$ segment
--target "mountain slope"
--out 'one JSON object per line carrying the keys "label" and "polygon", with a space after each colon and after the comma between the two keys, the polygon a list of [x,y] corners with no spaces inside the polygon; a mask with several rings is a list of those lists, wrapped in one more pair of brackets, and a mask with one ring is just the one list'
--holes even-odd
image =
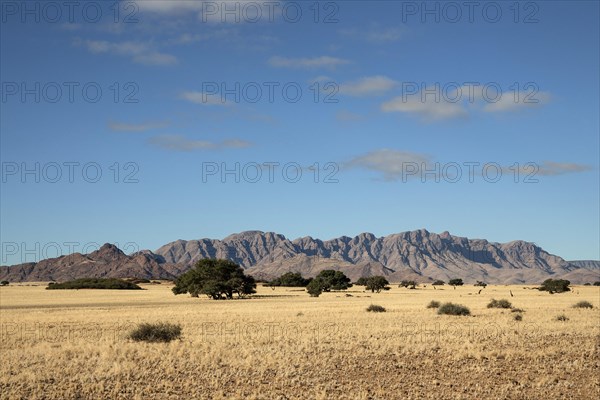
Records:
{"label": "mountain slope", "polygon": [[377,238],[372,233],[363,233],[353,238],[345,236],[325,241],[308,237],[291,240],[273,232],[249,231],[231,235],[222,240],[204,239],[187,241],[178,240],[162,246],[154,252],[146,250],[127,256],[114,246],[106,245],[97,251],[88,255],[75,254],[11,267],[0,267],[0,278],[12,281],[30,281],[63,280],[81,277],[136,277],[152,279],[176,277],[191,267],[197,260],[205,258],[224,258],[236,262],[257,278],[270,279],[289,271],[300,272],[306,276],[314,276],[324,269],[341,270],[354,280],[362,276],[384,275],[391,281],[409,279],[425,282],[440,279],[461,278],[469,283],[481,280],[490,283],[538,283],[549,277],[567,277],[575,284],[598,280],[599,270],[585,268],[548,253],[533,243],[519,241],[496,243],[481,239],[470,239],[451,235],[447,232],[438,234],[422,229]]}

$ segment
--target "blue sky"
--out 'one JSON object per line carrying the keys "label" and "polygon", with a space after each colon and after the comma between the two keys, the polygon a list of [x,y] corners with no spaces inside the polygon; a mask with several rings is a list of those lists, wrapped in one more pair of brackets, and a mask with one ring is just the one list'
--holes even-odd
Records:
{"label": "blue sky", "polygon": [[274,231],[293,238],[309,235],[323,239],[369,232],[379,236],[420,228],[501,242],[519,239],[531,241],[566,259],[600,259],[599,168],[599,5],[594,1],[484,2],[470,10],[462,3],[428,2],[424,9],[421,2],[363,1],[325,2],[228,2],[228,14],[222,2],[195,1],[81,2],[71,11],[61,3],[1,1],[1,217],[2,265],[30,261],[96,243],[130,243],[129,249],[155,249],[175,239],[219,238],[244,230]]}

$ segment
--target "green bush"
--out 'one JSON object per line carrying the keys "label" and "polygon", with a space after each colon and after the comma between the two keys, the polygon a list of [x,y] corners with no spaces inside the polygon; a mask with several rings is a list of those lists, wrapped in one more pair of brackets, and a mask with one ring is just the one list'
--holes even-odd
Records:
{"label": "green bush", "polygon": [[570,281],[566,280],[559,279],[553,280],[555,279],[546,279],[538,289],[538,290],[543,291],[547,291],[552,294],[555,293],[561,293],[565,292],[570,291],[569,284],[570,286]]}
{"label": "green bush", "polygon": [[593,307],[593,306],[590,302],[586,301],[581,301],[573,305],[573,308],[581,308],[592,309]]}
{"label": "green bush", "polygon": [[362,286],[366,286],[368,282],[369,277],[360,277],[355,283],[355,285]]}
{"label": "green bush", "polygon": [[366,310],[368,311],[366,312],[386,312],[386,310],[383,306],[371,304]]}
{"label": "green bush", "polygon": [[568,321],[569,319],[566,315],[562,314],[555,317],[556,322],[557,321]]}
{"label": "green bush", "polygon": [[0,281],[0,286],[5,286],[9,285],[9,281],[5,280],[1,280],[3,281]]}
{"label": "green bush", "polygon": [[83,278],[61,283],[54,283],[52,282],[45,288],[49,290],[60,289],[95,289],[138,290],[142,290],[142,288],[131,282],[127,282],[119,279],[111,278]]}
{"label": "green bush", "polygon": [[441,305],[438,310],[438,314],[443,315],[447,315],[466,316],[470,315],[470,310],[466,307],[461,305],[450,303],[446,303],[442,305]]}
{"label": "green bush", "polygon": [[476,286],[480,286],[484,288],[487,286],[487,283],[481,281],[477,281],[477,283],[473,285]]}
{"label": "green bush", "polygon": [[440,302],[433,300],[427,305],[427,308],[439,308],[441,304],[440,303]]}
{"label": "green bush", "polygon": [[600,281],[595,281],[593,284],[593,286],[600,286]]}
{"label": "green bush", "polygon": [[487,306],[487,308],[499,308],[508,309],[512,308],[512,304],[507,300],[503,299],[502,300],[498,300],[492,299],[490,303]]}
{"label": "green bush", "polygon": [[132,340],[136,341],[155,342],[169,342],[175,339],[180,339],[182,329],[180,325],[168,323],[141,323],[134,330],[130,332],[128,337]]}
{"label": "green bush", "polygon": [[437,280],[433,282],[432,285],[436,286],[440,285],[440,286],[445,284],[446,283],[442,280]]}
{"label": "green bush", "polygon": [[462,286],[464,284],[463,280],[459,278],[457,278],[449,280],[448,284],[452,286]]}

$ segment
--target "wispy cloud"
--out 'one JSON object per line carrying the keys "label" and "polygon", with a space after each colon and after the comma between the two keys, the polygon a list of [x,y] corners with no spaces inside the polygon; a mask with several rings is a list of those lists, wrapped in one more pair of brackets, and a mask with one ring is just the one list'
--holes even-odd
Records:
{"label": "wispy cloud", "polygon": [[342,164],[345,169],[352,168],[360,168],[381,173],[385,181],[392,181],[400,179],[406,171],[406,164],[429,164],[431,160],[429,156],[417,153],[405,151],[389,149],[381,149],[362,154]]}
{"label": "wispy cloud", "polygon": [[278,56],[273,56],[268,60],[268,64],[274,67],[283,68],[291,68],[312,69],[323,68],[334,69],[341,65],[349,64],[351,61],[339,58],[327,56],[322,56],[310,58],[289,58]]}
{"label": "wispy cloud", "polygon": [[190,91],[181,93],[180,97],[183,99],[193,103],[211,106],[229,106],[232,104],[228,102],[219,95],[212,94],[201,92]]}
{"label": "wispy cloud", "polygon": [[153,137],[148,140],[150,144],[163,149],[172,151],[187,152],[198,150],[240,149],[253,146],[250,142],[238,139],[230,139],[219,142],[214,142],[202,140],[198,140],[190,139],[180,135],[161,135]]}
{"label": "wispy cloud", "polygon": [[444,96],[434,95],[432,94],[424,97],[419,95],[407,96],[399,96],[381,104],[381,110],[385,112],[398,112],[410,114],[416,114],[427,120],[436,120],[457,118],[462,117],[466,117],[468,113],[466,108],[463,104],[446,100]]}
{"label": "wispy cloud", "polygon": [[146,0],[136,2],[141,11],[145,11],[162,14],[165,13],[178,13],[198,11],[202,10],[205,1],[183,0]]}
{"label": "wispy cloud", "polygon": [[169,126],[168,122],[147,122],[134,124],[130,123],[112,121],[108,123],[109,129],[113,131],[128,132],[143,132],[151,130],[159,129]]}
{"label": "wispy cloud", "polygon": [[[407,151],[391,149],[379,149],[359,155],[342,164],[344,169],[358,168],[378,173],[383,181],[396,181],[401,180],[405,182],[410,179],[415,179],[423,181],[447,179],[451,181],[456,179],[455,167],[450,168],[446,171],[445,164],[437,161],[424,154]],[[527,179],[534,179],[541,176],[555,176],[578,173],[592,170],[591,166],[582,164],[551,161],[545,161],[541,163],[530,162],[526,163],[519,163],[519,175]],[[495,162],[502,174],[512,179],[515,173],[514,166],[503,166]],[[465,170],[460,175],[469,176],[469,167],[466,163],[452,162],[451,164]],[[482,176],[485,162],[480,162],[472,172],[477,176]]]}
{"label": "wispy cloud", "polygon": [[547,92],[541,92],[533,93],[524,91],[516,93],[504,93],[500,99],[496,102],[490,102],[485,104],[484,111],[493,113],[500,112],[507,112],[516,111],[529,108],[540,107],[550,102],[552,96]]}
{"label": "wispy cloud", "polygon": [[339,89],[339,94],[361,97],[359,96],[381,95],[397,86],[399,83],[385,76],[370,76],[372,77],[367,77],[354,81],[340,84]]}
{"label": "wispy cloud", "polygon": [[178,61],[175,56],[157,51],[149,43],[129,41],[121,42],[112,42],[100,40],[76,40],[75,44],[84,46],[91,52],[97,54],[107,53],[131,58],[134,62],[147,65],[154,65],[163,66],[176,64]]}

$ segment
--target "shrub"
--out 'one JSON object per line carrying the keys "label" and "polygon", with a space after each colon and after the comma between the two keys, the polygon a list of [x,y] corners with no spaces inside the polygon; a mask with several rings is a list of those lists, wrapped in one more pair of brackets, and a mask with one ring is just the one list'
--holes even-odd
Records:
{"label": "shrub", "polygon": [[513,317],[515,321],[522,321],[522,314],[515,314],[514,317]]}
{"label": "shrub", "polygon": [[292,272],[288,272],[269,282],[266,286],[297,287],[306,287],[310,283],[311,279],[306,279],[299,273]]}
{"label": "shrub", "polygon": [[593,307],[593,306],[590,302],[586,301],[581,301],[572,306],[574,307],[572,308],[587,308],[592,309]]}
{"label": "shrub", "polygon": [[383,306],[371,304],[366,310],[368,311],[366,312],[386,312],[386,310]]}
{"label": "shrub", "polygon": [[587,282],[583,285],[586,286],[591,286],[591,283],[589,282]]}
{"label": "shrub", "polygon": [[9,281],[5,280],[1,280],[3,281],[0,281],[0,286],[5,286],[9,285]]}
{"label": "shrub", "polygon": [[142,288],[131,282],[127,282],[119,279],[111,278],[81,278],[83,279],[78,279],[61,283],[51,283],[45,288],[49,290],[60,289],[106,289],[129,290],[142,290]]}
{"label": "shrub", "polygon": [[386,289],[389,282],[382,276],[372,276],[367,279],[366,289],[378,293]]}
{"label": "shrub", "polygon": [[438,314],[443,315],[449,315],[466,316],[470,315],[470,310],[466,307],[461,305],[450,303],[446,303],[442,305],[441,305],[438,310]]}
{"label": "shrub", "polygon": [[570,291],[569,284],[570,286],[570,281],[566,280],[559,279],[553,280],[555,279],[546,279],[538,289],[538,290],[543,291],[547,291],[552,294],[555,293],[560,293]]}
{"label": "shrub", "polygon": [[440,306],[440,302],[433,300],[427,305],[427,308],[439,308]]}
{"label": "shrub", "polygon": [[487,308],[499,308],[508,309],[512,308],[512,304],[507,300],[503,299],[502,300],[498,300],[492,299],[490,303],[487,306]]}
{"label": "shrub", "polygon": [[480,286],[484,288],[487,286],[487,283],[481,281],[477,281],[477,283],[473,285],[476,286]]}
{"label": "shrub", "polygon": [[522,313],[526,311],[520,308],[513,308],[512,307],[511,312],[520,313]]}
{"label": "shrub", "polygon": [[134,330],[130,332],[128,337],[132,340],[136,341],[155,342],[169,342],[175,339],[180,339],[182,329],[180,325],[168,323],[141,323]]}
{"label": "shrub", "polygon": [[136,284],[145,284],[150,283],[150,281],[149,279],[141,278],[132,278],[130,279],[124,279],[127,281]]}
{"label": "shrub", "polygon": [[566,315],[562,314],[555,317],[556,322],[557,321],[568,321],[569,319]]}
{"label": "shrub", "polygon": [[445,284],[445,282],[441,280],[437,280],[433,282],[432,285],[436,286],[440,285],[440,286]]}
{"label": "shrub", "polygon": [[593,286],[600,286],[600,281],[595,281],[593,284]]}
{"label": "shrub", "polygon": [[322,295],[323,289],[322,287],[323,285],[320,279],[314,279],[307,285],[306,289],[308,293],[309,293],[311,297],[319,297],[321,293]]}
{"label": "shrub", "polygon": [[449,280],[448,284],[452,286],[462,286],[464,284],[463,280],[459,278],[457,278]]}

